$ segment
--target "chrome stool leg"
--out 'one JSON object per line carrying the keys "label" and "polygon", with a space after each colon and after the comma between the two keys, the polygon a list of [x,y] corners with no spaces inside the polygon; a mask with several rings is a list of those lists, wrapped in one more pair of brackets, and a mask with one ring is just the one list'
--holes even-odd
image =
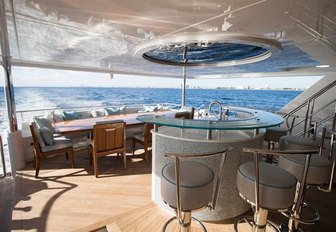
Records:
{"label": "chrome stool leg", "polygon": [[181,214],[181,218],[179,218],[176,216],[175,216],[171,218],[164,224],[162,228],[162,232],[165,232],[167,228],[167,227],[172,221],[177,220],[178,220],[179,225],[179,229],[178,232],[190,232],[191,230],[191,220],[195,221],[196,222],[201,226],[204,232],[208,232],[202,222],[197,219],[193,217],[191,217],[191,211],[183,212],[182,210]]}
{"label": "chrome stool leg", "polygon": [[274,225],[268,221],[267,222],[268,210],[260,208],[258,213],[255,212],[253,218],[252,216],[248,217],[244,217],[239,220],[235,222],[234,227],[235,232],[239,232],[238,227],[239,224],[243,222],[247,223],[252,227],[252,231],[255,232],[265,232],[267,227],[267,226],[274,230],[274,231],[279,232],[281,231]]}
{"label": "chrome stool leg", "polygon": [[[273,154],[266,154],[266,162],[269,163],[273,163]],[[275,144],[275,142],[273,141],[269,141],[268,144],[268,150],[274,150]]]}
{"label": "chrome stool leg", "polygon": [[[217,202],[219,188],[224,171],[224,166],[226,158],[226,152],[232,148],[227,149],[219,152],[203,154],[174,154],[176,153],[167,154],[164,156],[175,158],[175,163],[169,163],[162,169],[161,190],[163,201],[170,207],[175,209],[175,216],[167,221],[162,227],[162,231],[165,232],[169,224],[176,219],[178,222],[179,232],[191,232],[191,222],[192,220],[198,223],[202,228],[204,232],[207,232],[205,226],[197,219],[191,216],[191,211],[207,207],[211,210],[214,210]],[[216,155],[221,155],[221,160],[219,164],[219,169],[217,178],[214,178],[214,172],[206,165],[199,162],[187,160],[180,162],[180,159],[191,158],[196,158],[214,156]],[[197,198],[190,198],[189,195],[198,196]],[[183,179],[185,184],[181,187],[181,183]],[[196,171],[199,176],[195,175]],[[206,194],[198,194],[202,192]]]}

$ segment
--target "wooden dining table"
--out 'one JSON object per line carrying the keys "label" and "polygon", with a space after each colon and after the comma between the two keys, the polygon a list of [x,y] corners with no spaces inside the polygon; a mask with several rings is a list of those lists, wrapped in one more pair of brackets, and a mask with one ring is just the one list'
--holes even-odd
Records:
{"label": "wooden dining table", "polygon": [[169,117],[174,117],[175,113],[176,112],[170,111],[159,111],[157,112],[144,112],[140,113],[120,114],[112,115],[101,117],[90,118],[80,119],[65,121],[54,123],[54,126],[56,133],[63,134],[80,133],[85,132],[89,133],[93,130],[93,126],[98,122],[108,121],[115,120],[122,120],[126,123],[126,127],[131,127],[140,125],[144,124],[144,122],[138,121],[136,118],[141,115],[165,115]]}

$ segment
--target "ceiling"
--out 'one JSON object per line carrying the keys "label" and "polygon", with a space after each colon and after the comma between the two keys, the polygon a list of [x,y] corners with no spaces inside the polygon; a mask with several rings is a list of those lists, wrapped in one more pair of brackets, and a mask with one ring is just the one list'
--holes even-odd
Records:
{"label": "ceiling", "polygon": [[[6,16],[12,65],[42,67],[125,74],[144,75],[163,77],[181,77],[182,67],[152,63],[142,58],[142,54],[135,52],[138,47],[151,40],[171,36],[176,36],[182,33],[204,33],[221,32],[263,35],[280,41],[282,45],[282,51],[273,55],[266,60],[250,64],[245,64],[227,67],[187,67],[187,78],[219,78],[273,76],[317,75],[336,72],[336,0],[182,0],[66,0],[4,0],[6,4]],[[315,66],[329,64],[330,68],[319,68]]]}

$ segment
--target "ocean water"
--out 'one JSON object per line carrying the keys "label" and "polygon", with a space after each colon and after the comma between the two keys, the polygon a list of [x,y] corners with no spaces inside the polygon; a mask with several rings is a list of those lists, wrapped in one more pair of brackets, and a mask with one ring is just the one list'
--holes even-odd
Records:
{"label": "ocean water", "polygon": [[[17,111],[57,108],[70,108],[100,106],[114,106],[157,103],[170,103],[181,104],[181,97],[182,93],[181,89],[155,88],[93,88],[83,87],[79,88],[41,87],[15,87],[14,93]],[[271,112],[276,112],[302,92],[302,91],[263,90],[238,90],[216,89],[186,89],[186,105],[197,108],[203,105],[207,107],[212,101],[217,100],[225,105],[251,108],[265,110]],[[8,123],[3,89],[0,89],[0,131],[2,132],[7,129]]]}
{"label": "ocean water", "polygon": [[[21,114],[20,111],[47,109],[67,109],[83,107],[91,108],[94,107],[115,106],[159,103],[168,103],[181,104],[181,97],[182,93],[181,89],[133,88],[57,88],[36,87],[34,88],[20,87],[15,87],[14,92],[19,128],[21,127],[22,115],[25,121],[29,121],[33,114],[44,114],[43,110],[39,112]],[[225,105],[236,106],[258,109],[274,112],[278,111],[285,105],[301,93],[301,91],[260,90],[235,90],[213,89],[186,89],[186,105],[197,108],[201,106],[208,107],[212,101],[217,100]],[[0,133],[4,138],[8,129],[8,125],[7,112],[5,102],[4,91],[0,88]],[[6,166],[9,167],[9,156],[6,156]],[[6,138],[3,143],[7,143]]]}

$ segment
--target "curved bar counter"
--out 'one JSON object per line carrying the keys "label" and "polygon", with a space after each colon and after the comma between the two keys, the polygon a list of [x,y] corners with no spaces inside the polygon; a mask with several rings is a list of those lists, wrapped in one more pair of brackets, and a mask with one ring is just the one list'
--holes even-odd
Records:
{"label": "curved bar counter", "polygon": [[[216,152],[228,147],[234,148],[228,154],[224,170],[224,177],[219,192],[219,196],[215,211],[210,211],[207,209],[199,211],[192,215],[201,220],[212,221],[217,221],[234,217],[239,215],[249,210],[250,206],[239,196],[236,184],[236,173],[239,165],[252,159],[252,157],[242,153],[243,147],[262,148],[264,131],[258,129],[279,125],[283,123],[283,118],[268,112],[233,107],[229,110],[236,110],[240,117],[233,118],[229,115],[226,120],[215,121],[207,118],[191,120],[187,119],[180,119],[164,116],[138,116],[137,120],[157,125],[153,131],[152,160],[152,200],[159,206],[168,210],[172,210],[161,200],[161,170],[166,164],[174,160],[163,156],[167,153],[199,153]],[[217,173],[220,160],[220,156],[215,156],[201,161],[210,167]]]}

